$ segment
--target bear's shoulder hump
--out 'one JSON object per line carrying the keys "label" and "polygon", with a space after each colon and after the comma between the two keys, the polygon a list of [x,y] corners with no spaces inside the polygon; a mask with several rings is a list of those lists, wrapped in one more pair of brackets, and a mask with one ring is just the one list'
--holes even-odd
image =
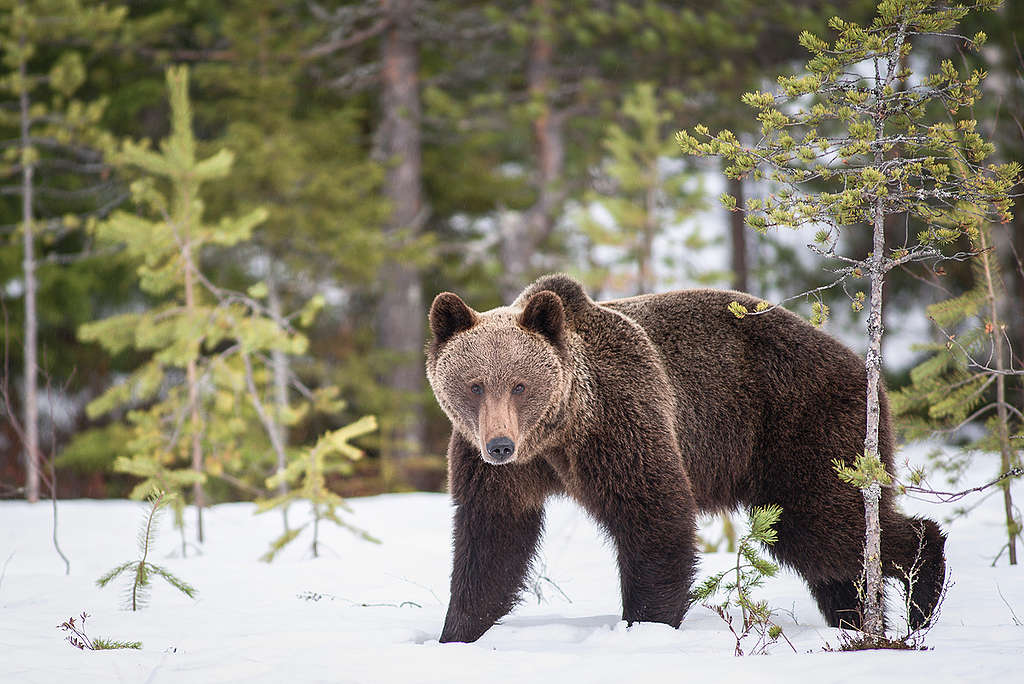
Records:
{"label": "bear's shoulder hump", "polygon": [[570,319],[574,318],[590,308],[596,306],[577,280],[563,273],[545,275],[539,278],[525,289],[517,298],[513,306],[523,306],[535,294],[542,291],[551,291],[557,295]]}

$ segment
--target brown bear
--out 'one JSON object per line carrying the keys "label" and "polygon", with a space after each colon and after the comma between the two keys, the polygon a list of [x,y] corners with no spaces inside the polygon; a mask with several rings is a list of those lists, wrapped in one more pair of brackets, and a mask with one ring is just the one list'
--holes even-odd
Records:
{"label": "brown bear", "polygon": [[[512,609],[524,584],[542,532],[545,499],[561,492],[573,498],[605,529],[617,547],[623,620],[660,622],[678,627],[689,604],[696,559],[695,515],[775,503],[783,508],[771,554],[805,578],[829,625],[859,625],[857,581],[861,575],[864,520],[861,492],[837,479],[833,458],[849,462],[864,449],[867,380],[862,359],[836,340],[782,308],[738,320],[727,308],[733,299],[753,310],[759,299],[732,291],[687,290],[594,303],[578,282],[563,274],[537,279],[511,305],[478,314],[453,293],[438,294],[428,315],[433,338],[427,349],[427,374],[434,393],[453,426],[448,452],[450,490],[455,506],[451,597],[440,641],[474,641]],[[934,521],[903,516],[885,489],[881,505],[884,574],[903,579],[903,570],[918,569],[911,596],[911,626],[928,622],[945,581],[944,536]],[[885,466],[893,466],[893,437],[883,393],[880,444]]]}

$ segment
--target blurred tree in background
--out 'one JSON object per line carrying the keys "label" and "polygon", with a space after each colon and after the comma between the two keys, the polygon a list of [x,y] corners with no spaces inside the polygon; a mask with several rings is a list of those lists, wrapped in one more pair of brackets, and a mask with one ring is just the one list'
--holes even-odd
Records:
{"label": "blurred tree in background", "polygon": [[[0,170],[3,198],[18,197],[20,206],[17,222],[7,223],[5,232],[14,236],[20,231],[22,276],[20,282],[23,314],[20,339],[22,367],[21,424],[24,433],[25,495],[30,502],[39,499],[41,452],[38,384],[41,368],[39,342],[39,292],[41,284],[38,271],[41,259],[59,264],[74,260],[69,254],[81,250],[81,242],[71,236],[86,221],[100,217],[124,199],[103,160],[103,152],[110,147],[110,134],[98,126],[106,102],[102,99],[87,101],[75,98],[87,75],[87,58],[109,47],[125,15],[123,8],[111,10],[100,4],[84,4],[78,0],[45,0],[30,3],[5,1],[0,8],[6,19],[0,38],[5,74],[0,80],[0,89],[15,100],[9,108],[0,109],[0,127],[17,130],[17,137],[5,139]],[[67,289],[82,288],[80,280]],[[56,418],[50,414],[51,434]]]}
{"label": "blurred tree in background", "polygon": [[[675,141],[668,126],[672,116],[660,106],[653,83],[642,82],[626,95],[622,104],[623,124],[611,123],[602,142],[607,155],[594,191],[583,199],[604,210],[602,216],[589,209],[582,214],[581,227],[594,244],[617,247],[620,255],[613,263],[595,264],[597,270],[592,277],[599,292],[608,281],[620,283],[624,280],[633,287],[618,285],[612,289],[640,294],[660,289],[656,274],[654,243],[667,226],[675,225],[688,218],[704,205],[704,193],[697,176],[682,171],[678,162],[671,171],[665,161],[674,153]],[[683,242],[690,280],[700,283],[721,279],[721,273],[708,272],[693,266],[707,242],[697,225],[690,229]],[[623,264],[635,265],[635,273],[615,274],[615,266]]]}
{"label": "blurred tree in background", "polygon": [[[171,133],[154,152],[148,145],[128,141],[114,158],[119,166],[137,168],[143,173],[130,187],[137,214],[119,211],[95,227],[100,241],[123,246],[125,256],[137,265],[140,288],[159,301],[150,309],[116,315],[82,326],[81,339],[96,342],[114,354],[129,347],[150,355],[126,380],[113,386],[87,406],[90,414],[99,415],[127,405],[131,434],[126,446],[131,456],[117,458],[114,468],[143,479],[131,496],[140,499],[161,491],[184,500],[184,489],[191,486],[198,542],[204,542],[202,514],[207,476],[219,477],[244,488],[247,474],[278,489],[266,506],[284,512],[284,539],[291,541],[303,528],[289,529],[286,507],[296,498],[287,487],[305,473],[305,482],[298,495],[309,499],[314,508],[315,529],[322,516],[344,525],[335,509],[343,500],[323,490],[327,456],[337,453],[356,461],[362,453],[347,442],[376,429],[371,416],[324,433],[310,450],[287,450],[284,432],[313,409],[334,416],[342,411],[336,388],[326,384],[314,390],[279,374],[283,357],[287,373],[287,357],[305,354],[309,340],[294,326],[308,326],[325,301],[318,293],[293,314],[283,316],[266,280],[254,282],[244,294],[215,284],[202,266],[202,255],[215,247],[240,247],[251,241],[253,229],[268,219],[268,211],[260,205],[237,217],[223,215],[216,224],[205,221],[204,185],[230,178],[235,155],[224,148],[203,159],[197,157],[188,92],[188,68],[178,67],[167,69],[172,119]],[[307,401],[297,408],[279,400],[280,381],[285,392],[294,384]],[[271,468],[266,463],[269,452],[277,456]],[[259,483],[245,488],[262,494]],[[266,400],[272,386],[274,400]]]}

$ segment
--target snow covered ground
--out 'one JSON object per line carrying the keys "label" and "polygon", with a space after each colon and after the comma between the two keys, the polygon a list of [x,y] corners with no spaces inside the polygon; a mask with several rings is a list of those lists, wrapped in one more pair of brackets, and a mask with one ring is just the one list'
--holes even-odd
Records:
{"label": "snow covered ground", "polygon": [[[123,610],[119,588],[97,589],[95,579],[117,564],[132,559],[141,504],[124,501],[62,501],[60,537],[72,563],[70,577],[50,545],[50,506],[0,502],[0,563],[7,562],[0,588],[0,683],[121,682],[253,683],[316,682],[667,682],[815,682],[891,681],[908,682],[1020,681],[1024,655],[1024,567],[989,566],[1002,538],[999,496],[990,497],[972,516],[949,525],[948,560],[955,581],[926,652],[827,653],[824,644],[837,645],[836,631],[826,627],[801,580],[785,572],[760,591],[781,612],[777,618],[799,653],[779,645],[767,656],[733,657],[733,639],[719,618],[703,606],[692,607],[680,630],[650,623],[627,628],[619,619],[618,587],[611,548],[591,522],[569,500],[551,502],[541,560],[541,598],[529,594],[517,610],[473,645],[437,643],[447,602],[450,561],[450,507],[446,495],[412,494],[353,499],[354,521],[381,539],[381,545],[369,544],[327,524],[323,557],[313,560],[302,537],[270,565],[257,561],[281,525],[277,514],[254,516],[252,504],[221,504],[206,513],[207,541],[200,556],[176,557],[178,542],[168,514],[154,559],[200,590],[192,601],[157,579],[149,608],[135,613]],[[86,610],[89,635],[144,642],[142,651],[80,651],[67,644],[55,625]],[[950,508],[906,500],[905,509],[942,519]],[[732,555],[705,554],[700,576],[731,564]],[[983,464],[980,478],[995,471]]]}

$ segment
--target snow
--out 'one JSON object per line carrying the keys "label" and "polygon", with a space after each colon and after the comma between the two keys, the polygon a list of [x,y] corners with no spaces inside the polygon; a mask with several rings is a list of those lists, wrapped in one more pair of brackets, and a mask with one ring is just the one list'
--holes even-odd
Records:
{"label": "snow", "polygon": [[[777,644],[768,656],[733,657],[733,640],[721,619],[703,606],[693,606],[679,631],[660,624],[625,625],[619,618],[618,586],[611,545],[570,500],[553,500],[548,507],[546,538],[539,559],[541,597],[528,593],[520,607],[475,644],[438,644],[448,597],[451,508],[443,494],[393,494],[352,500],[352,520],[382,541],[372,545],[330,525],[322,527],[324,546],[321,558],[308,557],[308,538],[300,537],[272,565],[257,561],[282,524],[276,513],[254,516],[252,504],[221,504],[206,512],[207,539],[201,554],[180,558],[179,538],[167,515],[154,560],[199,589],[193,601],[156,579],[149,607],[134,613],[124,610],[119,588],[97,589],[95,579],[117,564],[132,559],[142,504],[125,501],[61,501],[59,538],[73,565],[67,577],[50,543],[50,506],[0,502],[0,563],[7,561],[0,587],[0,683],[103,682],[274,683],[285,682],[607,682],[618,681],[810,682],[891,681],[908,682],[1017,681],[1024,658],[1024,628],[1013,617],[1024,618],[1024,568],[990,564],[1003,539],[1000,496],[990,496],[970,517],[949,523],[948,561],[954,578],[940,621],[927,638],[930,652],[824,653],[825,643],[837,645],[837,631],[827,627],[800,579],[783,571],[758,594],[782,611],[777,618],[799,653]],[[89,635],[144,642],[142,651],[80,651],[67,644],[55,625],[85,610],[91,616],[86,625]],[[951,507],[904,500],[904,509],[939,519],[951,514]],[[700,577],[733,563],[730,553],[704,554]],[[977,471],[979,483],[996,470],[983,462]],[[294,523],[304,512],[297,506],[290,512]]]}

